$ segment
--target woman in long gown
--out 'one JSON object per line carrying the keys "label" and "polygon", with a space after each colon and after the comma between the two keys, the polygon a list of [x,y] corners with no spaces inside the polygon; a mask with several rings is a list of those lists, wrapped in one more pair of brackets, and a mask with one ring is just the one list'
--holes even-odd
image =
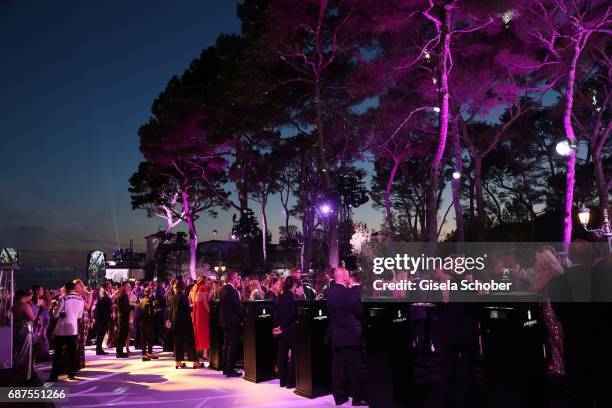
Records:
{"label": "woman in long gown", "polygon": [[[208,358],[208,350],[210,346],[209,328],[210,314],[209,302],[210,298],[210,283],[204,276],[199,276],[190,293],[190,301],[192,305],[192,320],[194,329],[195,347],[198,358]],[[203,361],[199,364],[203,367]]]}
{"label": "woman in long gown", "polygon": [[194,369],[199,366],[195,352],[194,335],[194,331],[190,313],[188,297],[183,293],[184,287],[182,280],[178,280],[173,284],[174,294],[170,298],[169,304],[170,308],[169,318],[173,335],[174,351],[175,356],[176,368],[179,368],[187,366],[183,362],[184,354],[187,353],[189,362],[192,360]]}
{"label": "woman in long gown", "polygon": [[135,309],[138,306],[138,299],[134,291],[130,291],[128,294],[129,301],[132,308],[130,312],[129,319],[129,330],[128,335],[126,341],[126,351],[129,355],[130,351],[129,347],[134,334]]}
{"label": "woman in long gown", "polygon": [[77,369],[79,370],[85,367],[85,350],[89,329],[90,322],[89,313],[92,303],[92,292],[87,290],[87,289],[80,279],[75,279],[74,281],[76,293],[84,299],[84,309],[82,318],[79,320],[78,327],[77,352],[78,361]]}
{"label": "woman in long gown", "polygon": [[[566,376],[565,362],[563,348],[564,337],[562,327],[555,314],[548,298],[545,298],[542,303],[542,310],[543,318],[548,334],[549,341],[551,348],[551,360],[549,366],[550,373],[558,378],[562,378]],[[563,268],[555,253],[554,249],[548,246],[544,246],[536,251],[536,261],[534,267],[535,278],[531,285],[531,289],[537,292],[543,292],[551,279],[563,273]]]}
{"label": "woman in long gown", "polygon": [[32,341],[32,324],[36,317],[30,306],[33,294],[32,289],[27,289],[18,291],[15,296],[15,302],[11,310],[13,317],[13,365],[11,379],[16,385],[31,380],[33,368]]}
{"label": "woman in long gown", "polygon": [[35,314],[36,318],[33,324],[32,338],[33,342],[33,354],[35,361],[46,361],[50,359],[50,352],[49,341],[47,335],[47,330],[49,326],[50,316],[49,312],[51,308],[52,300],[50,293],[47,288],[40,286],[32,286],[33,295],[32,300],[30,305],[33,313]]}

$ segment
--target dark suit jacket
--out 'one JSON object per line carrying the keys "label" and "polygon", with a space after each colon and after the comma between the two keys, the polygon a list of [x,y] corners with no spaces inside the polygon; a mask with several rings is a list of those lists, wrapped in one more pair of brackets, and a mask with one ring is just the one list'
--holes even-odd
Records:
{"label": "dark suit jacket", "polygon": [[120,294],[117,299],[117,310],[120,315],[129,315],[131,308],[128,295],[124,292],[125,293]]}
{"label": "dark suit jacket", "polygon": [[169,305],[170,309],[169,314],[169,318],[175,335],[184,336],[194,336],[193,327],[190,314],[189,302],[186,296],[181,293],[172,295],[169,299]]}
{"label": "dark suit jacket", "polygon": [[275,326],[280,326],[283,334],[290,335],[295,335],[296,316],[296,312],[293,292],[287,291],[280,295],[277,301],[275,311]]}
{"label": "dark suit jacket", "polygon": [[96,304],[95,314],[95,318],[97,322],[103,323],[111,321],[112,305],[112,300],[106,293],[103,297],[99,298]]}
{"label": "dark suit jacket", "polygon": [[141,322],[146,323],[152,322],[154,318],[154,313],[153,298],[149,296],[150,297],[143,297],[140,301],[139,307],[140,319]]}
{"label": "dark suit jacket", "polygon": [[219,305],[220,309],[220,323],[222,327],[239,327],[242,320],[242,311],[239,294],[237,290],[229,284],[225,284],[220,291],[220,301]]}
{"label": "dark suit jacket", "polygon": [[363,317],[363,307],[356,291],[339,284],[335,284],[330,287],[327,303],[328,314],[330,319],[332,342],[332,346],[361,346],[362,342],[362,331],[361,320]]}
{"label": "dark suit jacket", "polygon": [[328,299],[329,293],[330,290],[333,285],[335,285],[335,281],[332,279],[331,279],[324,288],[323,291],[323,299]]}

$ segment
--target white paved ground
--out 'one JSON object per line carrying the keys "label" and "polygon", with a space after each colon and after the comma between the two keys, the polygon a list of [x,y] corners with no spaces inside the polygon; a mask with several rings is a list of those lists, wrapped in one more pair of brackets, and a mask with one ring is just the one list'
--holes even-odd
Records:
{"label": "white paved ground", "polygon": [[[206,368],[194,369],[175,369],[171,353],[160,353],[160,359],[142,363],[139,355],[133,350],[130,359],[115,359],[114,353],[107,356],[96,356],[94,348],[87,347],[86,365],[73,382],[62,376],[56,386],[69,386],[70,402],[56,404],[57,407],[154,407],[181,408],[196,407],[200,408],[227,407],[330,407],[335,406],[333,399],[330,395],[311,400],[294,394],[292,390],[279,387],[278,380],[255,384],[240,378],[226,378],[220,372]],[[46,363],[38,367],[39,376],[44,382],[49,376],[50,364]]]}

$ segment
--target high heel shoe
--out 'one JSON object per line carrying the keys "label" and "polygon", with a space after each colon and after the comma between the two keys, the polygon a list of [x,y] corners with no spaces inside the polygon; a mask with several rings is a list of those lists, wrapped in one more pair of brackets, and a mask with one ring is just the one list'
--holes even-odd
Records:
{"label": "high heel shoe", "polygon": [[185,366],[185,364],[180,362],[177,362],[175,365],[175,369],[177,369],[181,368]]}

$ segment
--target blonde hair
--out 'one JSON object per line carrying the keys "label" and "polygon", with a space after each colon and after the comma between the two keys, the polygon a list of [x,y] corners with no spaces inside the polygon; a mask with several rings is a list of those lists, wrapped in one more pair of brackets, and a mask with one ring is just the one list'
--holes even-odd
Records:
{"label": "blonde hair", "polygon": [[552,247],[548,246],[544,246],[536,251],[535,255],[536,257],[536,261],[534,265],[535,274],[535,278],[532,285],[532,289],[539,292],[547,286],[551,279],[563,273],[563,268]]}

